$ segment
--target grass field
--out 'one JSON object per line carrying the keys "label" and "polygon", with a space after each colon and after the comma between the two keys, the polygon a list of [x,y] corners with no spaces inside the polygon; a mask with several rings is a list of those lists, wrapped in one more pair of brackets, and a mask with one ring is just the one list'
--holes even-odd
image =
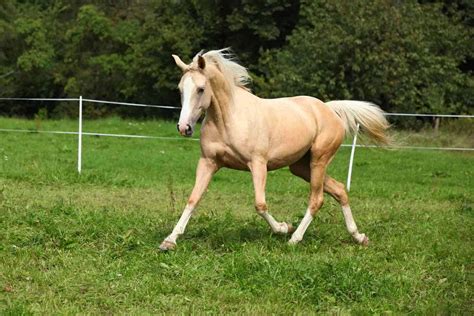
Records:
{"label": "grass field", "polygon": [[[371,243],[367,248],[356,245],[346,231],[338,205],[328,196],[322,209],[308,230],[302,243],[296,246],[286,245],[289,237],[273,235],[264,221],[255,214],[250,173],[222,169],[215,177],[200,207],[174,252],[160,253],[156,247],[170,233],[184,206],[194,181],[194,170],[199,154],[198,142],[186,140],[155,140],[84,137],[83,174],[76,173],[76,137],[71,135],[0,133],[0,315],[37,314],[151,314],[162,313],[305,314],[309,313],[398,314],[474,314],[474,209],[474,153],[357,149],[351,194],[351,205],[360,230],[369,236]],[[270,212],[279,220],[297,224],[303,216],[308,198],[308,185],[284,169],[269,173],[267,196]],[[176,136],[174,122],[141,122],[111,119],[86,122],[84,130],[91,131]],[[349,149],[342,147],[330,168],[330,174],[340,180],[345,181]],[[76,130],[76,121],[44,121],[40,127],[45,130]],[[0,119],[0,128],[35,128],[35,122],[15,119]],[[426,135],[418,134],[410,138],[419,144],[427,141]],[[451,138],[441,132],[439,140]],[[402,138],[408,143],[410,136],[403,134]]]}

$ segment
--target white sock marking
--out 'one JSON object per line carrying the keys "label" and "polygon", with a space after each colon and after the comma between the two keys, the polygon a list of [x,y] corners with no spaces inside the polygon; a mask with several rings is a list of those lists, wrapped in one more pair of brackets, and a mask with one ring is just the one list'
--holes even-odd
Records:
{"label": "white sock marking", "polygon": [[183,234],[194,209],[189,206],[186,206],[178,222],[174,228],[172,232],[165,240],[174,243],[176,243],[176,239],[180,236],[179,235]]}
{"label": "white sock marking", "polygon": [[293,234],[289,242],[291,244],[295,244],[302,240],[303,236],[313,219],[313,215],[311,213],[309,209],[307,209],[306,213],[303,219],[296,230]]}
{"label": "white sock marking", "polygon": [[358,229],[353,217],[349,204],[344,206],[342,206],[342,210],[345,221],[346,227],[348,231],[353,237],[355,239],[360,243],[361,243],[365,240],[366,236],[363,234],[358,233]]}
{"label": "white sock marking", "polygon": [[273,232],[276,233],[284,233],[284,234],[288,233],[288,226],[286,223],[282,222],[281,223],[276,221],[271,214],[269,214],[266,210],[265,212],[259,213],[267,222],[270,226]]}

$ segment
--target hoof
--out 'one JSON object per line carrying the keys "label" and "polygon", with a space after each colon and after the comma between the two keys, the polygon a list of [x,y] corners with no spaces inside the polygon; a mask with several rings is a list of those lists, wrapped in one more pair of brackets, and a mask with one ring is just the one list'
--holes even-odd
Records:
{"label": "hoof", "polygon": [[369,244],[369,238],[364,234],[360,234],[360,237],[356,239],[359,244],[363,246],[368,246]]}
{"label": "hoof", "polygon": [[170,250],[174,250],[176,246],[176,244],[172,242],[165,240],[164,240],[159,247],[160,251],[165,252]]}
{"label": "hoof", "polygon": [[365,246],[366,248],[369,244],[369,239],[368,237],[364,235],[364,238],[362,242],[361,241],[361,245]]}
{"label": "hoof", "polygon": [[290,239],[288,242],[289,245],[295,245],[299,243],[300,241],[301,240]]}
{"label": "hoof", "polygon": [[287,227],[287,234],[291,234],[292,233],[296,230],[294,226],[291,224],[290,223],[286,223]]}

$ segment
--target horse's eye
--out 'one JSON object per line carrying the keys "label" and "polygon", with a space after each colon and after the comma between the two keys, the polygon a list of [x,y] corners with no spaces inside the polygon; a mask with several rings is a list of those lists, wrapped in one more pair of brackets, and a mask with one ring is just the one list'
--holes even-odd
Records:
{"label": "horse's eye", "polygon": [[197,88],[197,92],[198,94],[202,94],[204,92],[204,88]]}

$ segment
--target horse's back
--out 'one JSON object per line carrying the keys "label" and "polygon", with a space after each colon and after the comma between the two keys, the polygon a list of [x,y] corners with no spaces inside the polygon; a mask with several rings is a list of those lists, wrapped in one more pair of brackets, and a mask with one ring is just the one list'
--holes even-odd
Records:
{"label": "horse's back", "polygon": [[334,135],[344,134],[344,124],[340,117],[329,107],[322,101],[316,98],[309,96],[296,96],[291,97],[272,99],[266,99],[266,103],[272,103],[274,106],[275,112],[280,112],[281,115],[286,117],[291,116],[292,112],[296,112],[303,120],[309,120],[317,130],[317,134],[330,132]]}

